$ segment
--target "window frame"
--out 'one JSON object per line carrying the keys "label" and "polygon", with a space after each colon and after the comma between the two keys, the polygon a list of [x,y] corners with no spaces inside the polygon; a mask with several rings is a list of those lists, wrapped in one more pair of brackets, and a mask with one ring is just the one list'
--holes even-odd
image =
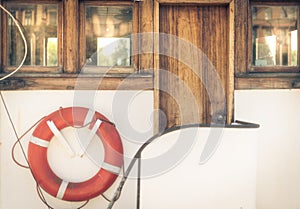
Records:
{"label": "window frame", "polygon": [[[250,63],[251,67],[246,70],[250,73],[254,72],[253,73],[257,72],[257,73],[261,72],[280,73],[295,73],[299,72],[300,66],[300,20],[300,3],[295,2],[291,2],[277,1],[278,2],[272,1],[267,1],[261,2],[263,1],[251,0],[250,3],[249,8],[250,12],[249,23],[248,25],[250,26],[249,31],[249,40],[250,59]],[[298,20],[297,24],[298,32],[298,48],[297,46],[298,51],[297,58],[297,66],[281,66],[277,65],[273,66],[256,66],[252,65],[253,59],[252,35],[252,24],[253,26],[252,17],[252,6],[254,5],[277,6],[298,6]]]}
{"label": "window frame", "polygon": [[253,70],[252,61],[252,12],[251,8],[252,4],[271,5],[276,5],[280,4],[289,5],[300,5],[300,3],[295,0],[252,0],[248,1],[236,1],[235,17],[236,21],[235,28],[241,28],[241,30],[235,30],[235,42],[237,47],[235,49],[235,89],[238,90],[265,89],[289,89],[300,88],[300,51],[300,33],[299,29],[300,15],[298,16],[298,66],[283,66],[257,67]]}
{"label": "window frame", "polygon": [[[139,33],[153,31],[153,5],[152,1],[114,0],[107,1],[103,0],[99,1],[93,0],[40,0],[39,3],[60,2],[62,6],[61,14],[62,18],[62,25],[61,34],[62,32],[61,49],[62,69],[55,71],[48,66],[43,72],[40,67],[27,71],[22,67],[20,71],[15,74],[11,77],[0,82],[0,90],[71,90],[75,89],[92,90],[153,90],[153,54],[146,54],[138,53],[133,58],[137,65],[130,69],[120,68],[114,68],[111,72],[103,74],[102,72],[90,71],[86,73],[81,73],[82,66],[84,65],[83,59],[82,44],[85,39],[82,35],[84,28],[80,27],[82,23],[84,14],[82,5],[86,3],[101,5],[120,5],[120,3],[129,5],[132,4],[136,8],[134,14],[137,22],[133,28],[133,32],[137,31]],[[146,43],[148,48],[153,45],[153,40],[134,40],[141,46]],[[0,73],[0,77],[6,76],[6,74],[1,66]],[[93,85],[88,85],[92,82],[100,83],[97,88]],[[7,53],[0,48],[0,53],[2,57]],[[30,0],[25,3],[37,3],[37,1]],[[6,15],[1,11],[0,19]],[[80,78],[81,85],[78,87],[78,78]],[[16,3],[24,3],[20,0],[15,0]],[[1,38],[1,44],[5,43],[2,36]],[[4,31],[2,26],[0,30]],[[1,31],[0,36],[4,34]],[[2,4],[4,1],[0,0]]]}
{"label": "window frame", "polygon": [[[28,4],[56,4],[58,8],[58,17],[57,15],[58,21],[57,26],[58,52],[57,50],[58,56],[58,65],[56,66],[41,66],[23,65],[22,68],[22,73],[59,73],[63,72],[63,51],[62,42],[63,44],[62,37],[63,37],[62,30],[62,18],[59,14],[62,13],[62,2],[58,0],[44,1],[46,0],[34,1],[30,0],[26,2],[23,2],[19,0],[15,0],[17,1],[13,1],[13,3]],[[7,66],[8,62],[7,57],[7,37],[6,33],[7,29],[7,18],[9,17],[2,12],[1,19],[2,17],[2,25],[1,38],[3,49],[2,47],[1,58],[1,73],[8,73],[12,72],[15,68],[15,66]],[[6,7],[8,2],[4,0],[4,6]],[[8,3],[11,4],[11,2]]]}
{"label": "window frame", "polygon": [[138,63],[139,59],[139,54],[134,55],[133,52],[137,51],[139,47],[139,41],[135,39],[130,41],[132,45],[131,48],[131,66],[114,66],[110,67],[100,66],[85,66],[86,56],[86,45],[85,22],[85,6],[132,6],[133,13],[132,14],[132,34],[137,34],[139,31],[139,11],[138,5],[132,1],[120,1],[116,2],[110,1],[106,2],[98,1],[84,0],[80,2],[80,60],[80,69],[84,69],[84,73],[105,73],[109,69],[107,73],[114,74],[125,74],[134,73],[138,72],[140,68]]}

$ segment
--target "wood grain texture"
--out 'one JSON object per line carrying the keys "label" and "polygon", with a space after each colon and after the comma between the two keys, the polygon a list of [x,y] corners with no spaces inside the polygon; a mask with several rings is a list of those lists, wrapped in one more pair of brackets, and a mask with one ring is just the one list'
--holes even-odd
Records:
{"label": "wood grain texture", "polygon": [[77,0],[69,0],[67,1],[63,1],[63,5],[64,9],[63,12],[63,16],[65,17],[63,21],[63,51],[64,49],[63,58],[64,72],[67,73],[74,73],[78,72],[79,66],[79,32],[80,34],[79,27],[79,1]]}
{"label": "wood grain texture", "polygon": [[[248,67],[248,49],[249,45],[248,38],[248,26],[249,22],[248,20],[249,16],[248,1],[240,0],[236,0],[234,1],[235,5],[234,7],[235,15],[235,29],[238,28],[236,29],[238,30],[234,30],[235,36],[235,48],[235,56],[234,58],[235,72],[238,73],[246,72]],[[252,44],[253,43],[251,43],[250,48]]]}
{"label": "wood grain texture", "polygon": [[[160,99],[159,94],[160,96],[159,85],[159,79],[160,81],[159,72],[159,39],[158,35],[154,35],[153,40],[153,52],[154,50],[153,57],[153,70],[154,68],[153,74],[154,98],[154,125],[153,129],[154,134],[158,133],[160,129],[160,122],[159,124],[160,118],[160,114],[159,109]],[[157,0],[153,0],[153,30],[154,34],[158,34],[159,32],[159,4]]]}
{"label": "wood grain texture", "polygon": [[228,4],[233,0],[159,0],[159,3],[164,4],[162,3],[167,4],[199,4],[197,5],[201,4],[216,5]]}
{"label": "wood grain texture", "polygon": [[[167,115],[167,126],[160,121],[160,130],[177,125],[196,123],[211,123],[213,114],[218,114],[226,117],[226,110],[224,102],[224,95],[228,92],[228,88],[233,88],[233,83],[231,78],[231,84],[227,84],[229,74],[233,72],[233,68],[229,73],[229,45],[233,46],[232,39],[229,43],[229,6],[202,6],[160,5],[159,10],[159,31],[162,33],[170,34],[180,38],[178,39],[172,37],[160,39],[159,47],[160,45],[159,67],[161,70],[159,74],[159,108]],[[218,90],[216,83],[218,79],[223,87]],[[229,98],[231,103],[233,100],[232,95]],[[229,111],[233,111],[231,106]],[[233,93],[233,89],[229,91]]]}
{"label": "wood grain texture", "polygon": [[250,76],[244,77],[239,77],[235,79],[235,89],[238,90],[242,90],[261,89],[291,89],[296,88],[295,83],[300,81],[300,75],[296,76],[298,77],[248,77]]}
{"label": "wood grain texture", "polygon": [[90,75],[82,76],[78,77],[77,75],[67,74],[57,75],[54,74],[45,76],[41,75],[29,76],[24,75],[24,78],[22,75],[12,78],[0,82],[0,90],[20,90],[18,89],[27,90],[78,90],[153,90],[153,85],[152,76],[120,77],[99,77],[99,75]]}
{"label": "wood grain texture", "polygon": [[234,120],[234,83],[235,63],[235,15],[234,17],[235,11],[235,3],[236,2],[232,1],[229,6],[229,50],[229,64],[227,78],[227,92],[226,96],[227,106],[227,119],[226,117],[227,124],[231,124]]}
{"label": "wood grain texture", "polygon": [[152,72],[153,68],[154,55],[153,52],[153,43],[154,39],[153,34],[152,35],[154,25],[153,20],[154,16],[153,1],[151,0],[145,0],[141,2],[138,2],[139,6],[139,32],[138,30],[140,41],[139,50],[140,65],[139,69],[140,68],[141,72]]}

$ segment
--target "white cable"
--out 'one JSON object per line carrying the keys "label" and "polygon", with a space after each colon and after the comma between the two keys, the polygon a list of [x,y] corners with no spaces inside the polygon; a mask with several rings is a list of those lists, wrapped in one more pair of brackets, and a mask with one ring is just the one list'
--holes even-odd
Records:
{"label": "white cable", "polygon": [[13,71],[5,76],[1,78],[0,77],[0,81],[1,81],[11,76],[17,72],[23,65],[25,61],[27,54],[27,42],[23,32],[22,31],[21,26],[20,28],[19,22],[15,19],[13,15],[0,4],[0,8],[11,17],[13,21],[16,25],[19,31],[24,43],[24,56],[21,62],[17,68]]}

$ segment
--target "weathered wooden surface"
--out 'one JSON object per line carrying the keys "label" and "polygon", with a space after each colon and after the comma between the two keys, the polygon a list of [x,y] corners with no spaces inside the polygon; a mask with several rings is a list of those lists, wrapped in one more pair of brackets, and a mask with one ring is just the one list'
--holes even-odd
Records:
{"label": "weathered wooden surface", "polygon": [[67,73],[74,73],[78,72],[79,62],[79,1],[70,0],[68,1],[63,1],[64,7],[63,16],[65,17],[63,20],[63,58],[64,72]]}
{"label": "weathered wooden surface", "polygon": [[[159,10],[159,31],[179,37],[178,41],[171,38],[161,39],[159,43],[161,56],[159,58],[159,68],[162,69],[159,76],[159,87],[160,91],[158,100],[160,109],[166,114],[168,122],[167,127],[184,124],[195,123],[210,123],[212,120],[212,114],[218,114],[223,117],[227,117],[226,103],[223,96],[230,92],[233,92],[233,83],[232,79],[229,80],[229,67],[230,58],[229,53],[234,53],[229,50],[230,44],[233,44],[229,34],[230,25],[230,21],[229,5],[214,6],[206,5],[191,6],[187,5],[183,5],[160,5]],[[217,88],[218,79],[215,78],[219,77],[222,86],[221,90]],[[162,121],[160,129],[165,128]],[[217,72],[218,76],[212,72]],[[189,41],[191,44],[184,43]],[[232,111],[232,105],[229,111]],[[227,81],[231,82],[230,86]],[[199,51],[195,50],[196,47]]]}
{"label": "weathered wooden surface", "polygon": [[98,75],[80,75],[80,76],[72,74],[59,74],[61,75],[53,74],[41,75],[37,74],[28,76],[24,75],[17,75],[13,77],[0,82],[0,90],[37,90],[35,89],[44,90],[153,90],[153,83],[151,75],[138,76],[126,75],[120,76],[122,75],[110,77],[109,75],[105,75],[105,77],[101,77]]}

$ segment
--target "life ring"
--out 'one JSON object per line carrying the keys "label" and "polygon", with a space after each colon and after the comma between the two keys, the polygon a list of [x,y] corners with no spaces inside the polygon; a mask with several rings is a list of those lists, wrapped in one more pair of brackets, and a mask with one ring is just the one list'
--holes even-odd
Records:
{"label": "life ring", "polygon": [[[116,179],[123,164],[123,148],[120,136],[114,125],[106,117],[99,113],[83,107],[69,107],[67,108],[62,108],[45,117],[36,127],[32,134],[28,147],[28,161],[33,175],[37,183],[49,194],[57,198],[68,201],[85,201],[100,195],[110,187]],[[53,137],[61,132],[57,133],[49,126],[54,124],[58,131],[70,126],[84,126],[88,124],[90,130],[95,132],[101,140],[103,145],[105,154],[103,163],[96,175],[86,181],[80,182],[69,182],[58,177],[52,170],[49,165],[47,158],[47,150],[49,143]]]}

